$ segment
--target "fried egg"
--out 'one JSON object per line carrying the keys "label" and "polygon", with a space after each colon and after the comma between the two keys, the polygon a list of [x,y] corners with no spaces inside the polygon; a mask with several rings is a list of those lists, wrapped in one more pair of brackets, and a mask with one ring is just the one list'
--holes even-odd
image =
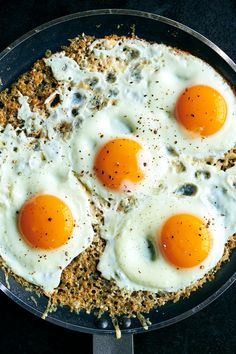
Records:
{"label": "fried egg", "polygon": [[228,239],[236,230],[236,223],[233,210],[236,202],[236,193],[234,185],[235,177],[235,171],[220,172],[214,167],[199,164],[187,166],[183,173],[176,173],[172,170],[172,175],[163,182],[160,193],[148,198],[140,199],[124,214],[111,209],[104,213],[105,222],[102,231],[102,237],[107,240],[107,245],[98,265],[98,269],[106,279],[114,279],[120,288],[125,288],[131,291],[136,290],[149,290],[155,292],[165,291],[170,292],[183,289],[200,279],[218,263],[224,253],[224,246]]}
{"label": "fried egg", "polygon": [[73,155],[74,169],[81,179],[92,192],[108,200],[119,200],[126,197],[124,193],[136,196],[149,193],[157,188],[159,180],[166,170],[168,165],[168,159],[165,158],[166,150],[159,143],[158,138],[154,145],[149,143],[150,136],[154,133],[147,127],[144,134],[144,127],[142,124],[142,137],[139,137],[139,127],[135,125],[141,112],[136,109],[130,109],[125,101],[123,104],[112,107],[108,107],[98,112],[87,121],[85,121],[72,144],[73,148]]}
{"label": "fried egg", "polygon": [[[85,190],[71,172],[66,165],[57,160],[53,161],[47,159],[46,153],[41,160],[42,152],[31,150],[28,145],[29,141],[24,135],[16,136],[12,129],[8,128],[2,136],[3,149],[2,147],[0,177],[2,188],[0,199],[0,223],[1,227],[0,248],[0,255],[13,272],[31,283],[39,286],[47,293],[51,293],[59,284],[62,271],[75,257],[87,248],[92,241],[94,234],[92,226],[93,220],[88,196]],[[9,150],[20,151],[20,155],[14,154]]]}
{"label": "fried egg", "polygon": [[[119,200],[130,195],[146,194],[157,187],[158,181],[165,172],[168,164],[168,159],[164,157],[167,153],[165,146],[161,144],[158,134],[156,116],[150,110],[145,108],[147,85],[147,80],[139,81],[135,86],[129,87],[131,68],[127,70],[132,60],[121,59],[125,61],[125,67],[117,64],[115,68],[108,67],[108,72],[94,72],[90,70],[81,69],[75,61],[62,54],[56,54],[46,60],[46,64],[50,66],[54,75],[62,84],[66,91],[66,96],[79,96],[80,100],[76,108],[76,115],[80,120],[80,124],[74,126],[71,135],[70,144],[72,148],[71,157],[73,168],[77,175],[91,192],[108,200]],[[68,107],[63,109],[68,117],[72,108]],[[64,97],[61,92],[62,101],[65,101]]]}
{"label": "fried egg", "polygon": [[150,109],[154,111],[157,108],[163,111],[162,121],[160,125],[160,136],[163,140],[166,146],[170,146],[176,150],[178,154],[200,158],[213,157],[218,158],[226,151],[233,147],[236,141],[235,136],[236,101],[234,93],[231,88],[221,75],[216,72],[212,67],[200,59],[189,54],[163,46],[159,49],[162,51],[162,66],[151,78],[149,90],[150,99],[149,104]]}

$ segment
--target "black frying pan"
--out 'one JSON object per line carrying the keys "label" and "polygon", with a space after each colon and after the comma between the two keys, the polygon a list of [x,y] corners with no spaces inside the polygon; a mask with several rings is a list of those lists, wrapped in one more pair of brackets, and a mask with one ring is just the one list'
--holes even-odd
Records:
{"label": "black frying pan", "polygon": [[[67,39],[83,33],[100,37],[111,34],[126,35],[131,32],[131,27],[135,25],[136,34],[140,37],[152,41],[160,42],[186,50],[205,60],[219,72],[235,87],[236,81],[236,66],[230,58],[210,41],[187,27],[169,19],[157,15],[130,10],[96,10],[66,16],[39,27],[19,39],[0,54],[0,66],[1,90],[8,86],[22,73],[28,70],[35,60],[43,56],[47,49],[54,51],[67,44]],[[115,339],[113,326],[108,315],[104,314],[99,321],[93,313],[87,315],[83,310],[79,314],[71,313],[65,308],[59,308],[56,312],[49,314],[46,319],[53,323],[74,330],[94,334],[94,353],[98,354],[105,353],[133,353],[132,334],[145,331],[136,318],[129,320],[120,315],[118,319],[122,333],[122,339],[118,341]],[[231,257],[231,261],[227,263],[218,271],[214,280],[205,284],[201,289],[194,293],[187,299],[182,299],[176,303],[168,303],[160,308],[158,312],[154,310],[150,311],[147,316],[152,323],[148,330],[153,330],[173,324],[195,313],[209,304],[225,291],[236,280],[236,252],[234,251]],[[0,289],[16,302],[39,317],[44,313],[47,303],[46,297],[36,298],[37,305],[32,298],[32,294],[19,285],[13,278],[9,278],[10,290],[6,285],[4,273],[0,270]]]}

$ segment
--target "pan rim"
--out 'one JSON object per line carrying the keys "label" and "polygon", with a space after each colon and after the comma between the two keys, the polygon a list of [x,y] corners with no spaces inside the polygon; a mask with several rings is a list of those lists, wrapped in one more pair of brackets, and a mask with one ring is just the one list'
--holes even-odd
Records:
{"label": "pan rim", "polygon": [[54,26],[58,24],[83,17],[95,16],[100,15],[130,15],[140,17],[148,18],[171,25],[171,26],[182,30],[190,34],[208,46],[224,59],[233,70],[236,71],[236,63],[219,47],[210,40],[203,35],[194,30],[190,27],[161,15],[154,14],[150,12],[148,12],[130,9],[120,9],[116,8],[114,9],[97,9],[85,11],[78,12],[57,18],[47,22],[29,31],[21,36],[6,47],[0,54],[0,61],[12,50],[16,48],[20,44],[29,38],[42,31],[46,29]]}
{"label": "pan rim", "polygon": [[[191,316],[200,311],[209,305],[224,293],[236,280],[236,271],[221,287],[205,300],[201,302],[193,308],[186,311],[176,316],[161,322],[161,323],[152,324],[148,327],[148,331],[151,331],[170,326],[190,317]],[[111,335],[115,335],[115,330],[105,329],[96,329],[70,323],[63,322],[63,321],[48,314],[45,319],[46,320],[51,323],[71,330],[78,331],[85,333],[95,334],[105,335],[103,334]],[[27,310],[34,315],[36,315],[42,319],[43,312],[32,306],[20,299],[7,288],[4,284],[0,283],[0,289],[3,293],[17,304]],[[121,329],[122,335],[135,334],[141,333],[146,331],[142,326],[137,328],[129,329]]]}
{"label": "pan rim", "polygon": [[[161,22],[186,32],[209,47],[215,52],[236,72],[236,64],[226,53],[210,40],[201,34],[187,26],[176,21],[163,16],[154,14],[149,12],[141,11],[130,9],[119,9],[98,9],[79,12],[60,17],[47,22],[29,31],[7,46],[0,54],[0,62],[9,53],[22,43],[40,32],[57,25],[72,20],[91,16],[106,15],[123,15],[141,17]],[[194,307],[176,316],[158,323],[149,326],[148,331],[150,331],[169,326],[187,318],[203,309],[215,300],[227,290],[236,280],[236,271],[226,282],[211,295]],[[70,323],[63,322],[62,320],[52,317],[48,314],[46,318],[47,321],[65,328],[86,333],[97,334],[114,334],[116,330],[96,329]],[[42,311],[38,310],[34,307],[20,299],[7,288],[4,284],[0,283],[0,290],[4,293],[16,303],[35,315],[42,317]],[[142,327],[139,327],[131,329],[121,329],[122,334],[127,334],[140,333],[146,330]]]}

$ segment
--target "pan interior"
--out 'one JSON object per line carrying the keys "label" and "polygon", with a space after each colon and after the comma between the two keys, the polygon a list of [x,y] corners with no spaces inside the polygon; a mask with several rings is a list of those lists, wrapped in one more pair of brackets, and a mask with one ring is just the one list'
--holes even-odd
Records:
{"label": "pan interior", "polygon": [[[0,55],[0,64],[1,90],[13,83],[19,75],[28,70],[35,60],[43,56],[46,50],[50,49],[52,52],[60,49],[62,45],[66,45],[68,38],[72,38],[82,33],[99,37],[113,34],[122,35],[128,35],[134,32],[139,37],[148,40],[167,44],[188,51],[208,62],[233,85],[236,83],[236,74],[234,65],[230,59],[211,43],[184,26],[159,16],[129,10],[98,10],[89,12],[75,14],[51,22],[36,29],[14,43]],[[152,324],[149,329],[162,327],[178,321],[194,313],[210,303],[233,283],[236,277],[235,271],[236,261],[236,252],[233,252],[230,262],[225,264],[217,273],[214,281],[206,283],[203,287],[186,299],[182,299],[176,303],[168,303],[157,310],[152,310],[147,316]],[[95,313],[88,314],[82,311],[78,314],[72,313],[67,308],[59,308],[56,312],[50,313],[46,319],[56,324],[75,330],[93,333],[98,332],[114,333],[113,326],[108,314],[104,314],[103,321],[97,321]],[[12,299],[38,316],[42,316],[47,306],[47,299],[43,297],[38,297],[31,292],[24,289],[13,278],[9,278],[9,289],[6,285],[4,272],[0,271],[1,289]],[[130,326],[121,316],[118,321],[124,333],[140,332],[144,331],[138,319],[132,319]]]}

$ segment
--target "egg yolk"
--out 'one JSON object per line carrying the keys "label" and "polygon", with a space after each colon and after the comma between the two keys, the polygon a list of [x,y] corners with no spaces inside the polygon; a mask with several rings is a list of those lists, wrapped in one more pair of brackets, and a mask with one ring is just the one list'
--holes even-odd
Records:
{"label": "egg yolk", "polygon": [[159,240],[162,253],[170,263],[177,267],[190,268],[201,264],[208,255],[211,248],[212,239],[210,231],[206,223],[202,219],[190,214],[177,214],[172,216],[166,221],[161,229]]}
{"label": "egg yolk", "polygon": [[31,246],[46,250],[58,248],[67,242],[72,233],[74,225],[74,220],[71,212],[68,206],[61,200],[55,196],[43,194],[37,194],[25,202],[18,214],[18,227],[20,232],[23,237]]}
{"label": "egg yolk", "polygon": [[185,89],[183,93],[179,97],[176,103],[175,111],[175,115],[177,120],[184,128],[193,133],[198,134],[203,137],[207,137],[214,134],[220,130],[223,126],[226,120],[227,114],[227,105],[225,100],[223,96],[217,91],[213,88],[205,85],[196,85]]}
{"label": "egg yolk", "polygon": [[94,170],[97,177],[104,186],[114,191],[125,190],[129,189],[130,183],[133,184],[140,182],[144,178],[144,174],[139,166],[139,162],[137,154],[142,151],[142,146],[136,141],[131,139],[125,138],[117,138],[107,142],[106,144],[101,147],[96,156],[94,164]]}

